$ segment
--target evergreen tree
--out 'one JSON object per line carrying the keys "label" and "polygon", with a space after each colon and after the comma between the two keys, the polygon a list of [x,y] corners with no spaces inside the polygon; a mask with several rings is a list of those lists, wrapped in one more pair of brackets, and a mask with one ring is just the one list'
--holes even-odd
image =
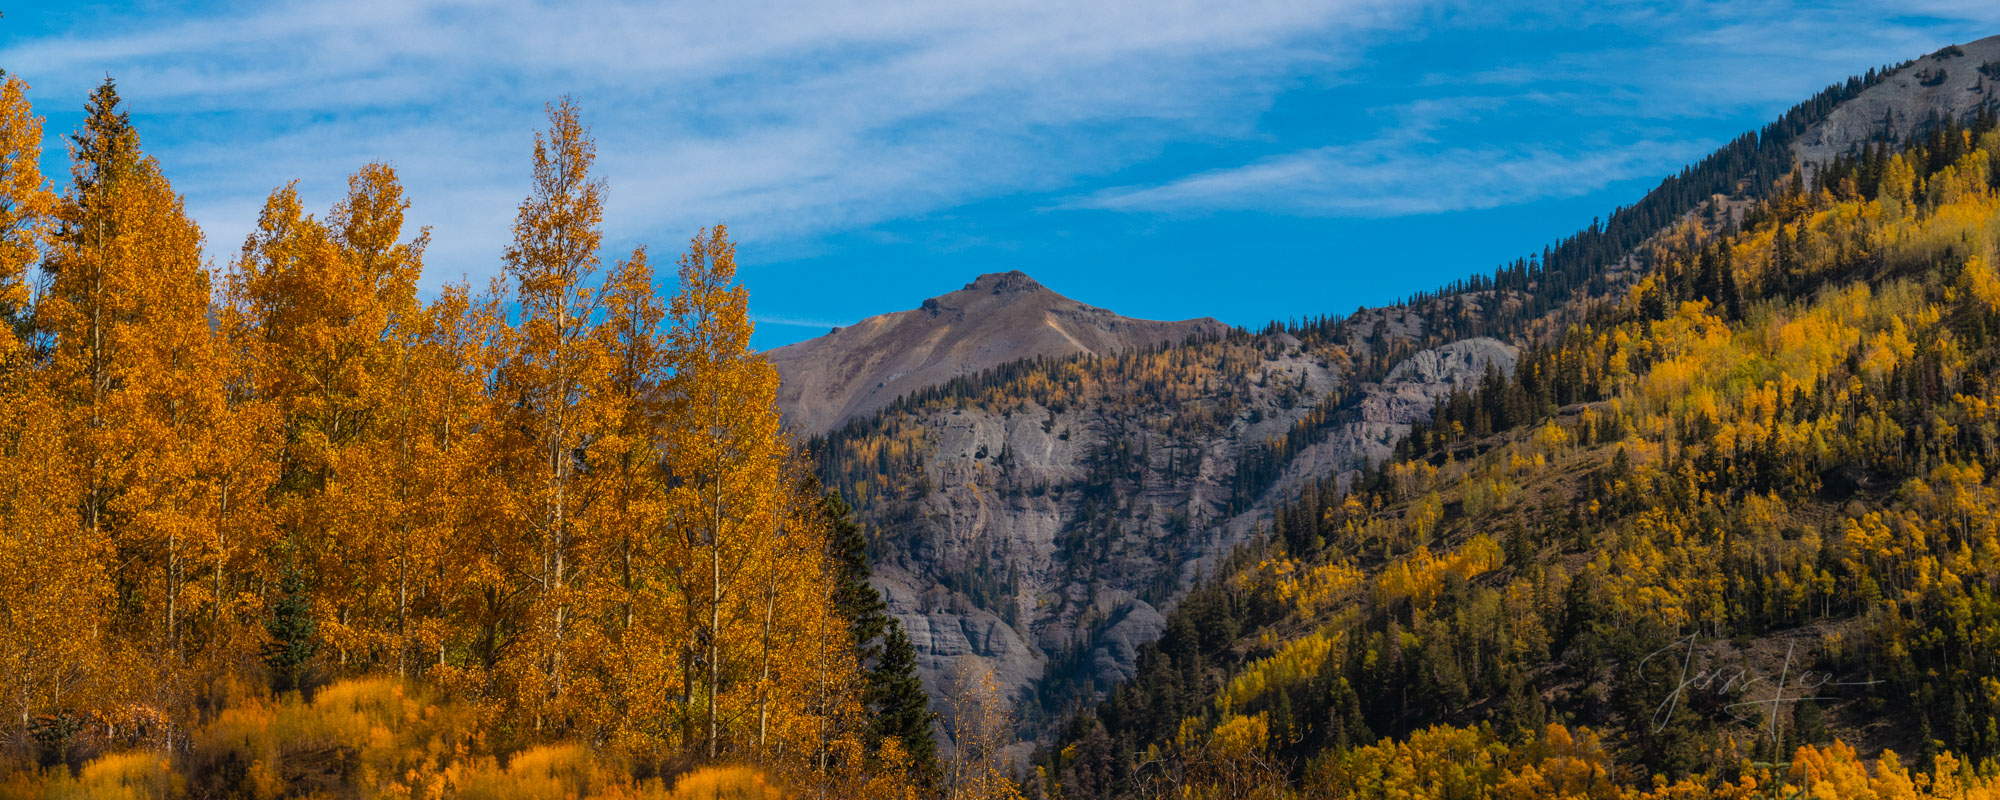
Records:
{"label": "evergreen tree", "polygon": [[306,583],[298,568],[289,568],[285,571],[281,589],[283,593],[272,606],[272,615],[265,625],[271,640],[264,646],[263,659],[273,672],[274,686],[280,691],[303,688],[303,678],[306,666],[317,651],[316,628]]}
{"label": "evergreen tree", "polygon": [[[73,169],[71,195],[74,210],[59,220],[58,237],[80,242],[89,237],[100,239],[111,234],[103,225],[86,225],[85,220],[93,219],[91,211],[107,202],[105,195],[121,173],[130,168],[136,159],[137,139],[130,122],[129,110],[124,109],[113,78],[107,76],[87,100],[84,129],[66,136],[71,141]],[[52,258],[43,263],[43,271],[52,276],[59,274],[65,265],[62,258]]]}
{"label": "evergreen tree", "polygon": [[937,716],[929,707],[929,699],[916,672],[916,654],[913,645],[900,625],[890,619],[884,636],[880,660],[870,672],[865,693],[866,704],[873,715],[871,737],[878,742],[891,736],[900,741],[911,760],[913,777],[927,792],[938,786],[941,776],[932,726]]}
{"label": "evergreen tree", "polygon": [[1719,291],[1721,296],[1717,302],[1731,320],[1742,319],[1742,295],[1737,282],[1732,249],[1725,245],[1719,248]]}
{"label": "evergreen tree", "polygon": [[886,607],[878,591],[870,584],[871,572],[868,562],[866,538],[849,505],[836,489],[821,494],[819,507],[827,532],[827,540],[836,582],[834,604],[849,624],[857,659],[865,665],[880,662],[883,633],[894,622],[886,615]]}
{"label": "evergreen tree", "polygon": [[855,653],[865,672],[864,699],[871,716],[868,738],[871,751],[879,751],[883,738],[898,738],[912,763],[912,772],[927,786],[934,786],[939,770],[931,728],[935,716],[916,670],[914,648],[898,621],[888,615],[880,593],[872,586],[865,533],[841,494],[836,490],[823,493],[819,503],[835,579],[834,606],[848,622]]}

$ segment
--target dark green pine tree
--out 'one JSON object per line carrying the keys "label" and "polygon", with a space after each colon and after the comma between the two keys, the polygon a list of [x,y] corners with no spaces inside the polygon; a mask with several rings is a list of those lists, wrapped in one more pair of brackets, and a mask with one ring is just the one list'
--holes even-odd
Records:
{"label": "dark green pine tree", "polygon": [[[86,102],[86,121],[82,129],[68,136],[73,149],[72,192],[80,204],[79,212],[87,218],[94,206],[107,201],[119,178],[132,168],[137,154],[137,137],[131,126],[128,110],[121,108],[121,101],[114,80],[107,76]],[[60,219],[57,235],[75,241],[92,234],[103,236],[105,232],[79,230],[76,219]],[[60,268],[61,264],[53,261],[44,265],[44,271],[52,273]]]}
{"label": "dark green pine tree", "polygon": [[306,582],[297,567],[287,567],[281,582],[282,594],[272,607],[272,615],[265,625],[271,640],[263,648],[263,658],[272,671],[274,686],[279,691],[304,688],[305,668],[317,651],[316,624],[312,616]]}
{"label": "dark green pine tree", "polygon": [[859,660],[866,670],[864,700],[870,714],[868,745],[873,753],[885,737],[896,737],[911,757],[914,775],[928,794],[938,786],[942,778],[933,732],[934,713],[917,671],[915,649],[898,621],[886,613],[886,606],[877,590],[871,585],[866,538],[850,507],[836,490],[821,494],[820,511],[828,532],[828,546],[840,582],[835,591],[835,605],[850,622],[850,633]]}
{"label": "dark green pine tree", "polygon": [[1722,272],[1718,248],[1710,245],[1702,249],[1697,259],[1697,267],[1695,277],[1694,296],[1710,301],[1710,312],[1719,316],[1724,314],[1723,283]]}
{"label": "dark green pine tree", "polygon": [[1742,317],[1742,294],[1736,278],[1736,271],[1733,262],[1733,250],[1726,245],[1720,247],[1718,270],[1720,282],[1720,304],[1727,313],[1727,319],[1739,321]]}
{"label": "dark green pine tree", "polygon": [[914,647],[900,625],[892,619],[884,635],[880,659],[869,674],[866,695],[867,706],[873,714],[870,733],[875,742],[893,736],[901,742],[911,758],[913,776],[926,796],[934,794],[942,779],[933,732],[933,724],[937,715],[929,708],[929,699],[916,672],[916,655]]}
{"label": "dark green pine tree", "polygon": [[878,591],[869,583],[872,573],[868,560],[866,539],[862,527],[854,520],[851,508],[835,489],[820,496],[820,512],[828,532],[828,545],[839,583],[835,590],[834,605],[850,623],[850,633],[860,662],[865,665],[879,662],[882,634],[892,621]]}

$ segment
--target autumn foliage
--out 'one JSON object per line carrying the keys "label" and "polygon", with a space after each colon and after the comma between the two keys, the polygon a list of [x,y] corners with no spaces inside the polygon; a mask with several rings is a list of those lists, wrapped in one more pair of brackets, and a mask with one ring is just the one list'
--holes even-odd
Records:
{"label": "autumn foliage", "polygon": [[[1043,760],[1044,791],[1066,797],[1983,797],[1994,793],[2000,717],[2000,489],[2000,336],[2000,121],[1988,112],[1963,125],[1949,119],[1804,170],[1766,197],[1717,196],[1635,248],[1640,270],[1602,279],[1550,315],[1501,331],[1523,345],[1518,364],[1444,398],[1385,462],[1310,482],[1274,511],[1272,524],[1175,610],[1161,640],[1140,653],[1136,677],[1075,723]],[[1433,298],[1427,312],[1469,323],[1461,305]]]}
{"label": "autumn foliage", "polygon": [[574,105],[555,103],[533,149],[532,192],[520,205],[502,282],[418,292],[429,231],[406,229],[407,202],[392,167],[369,163],[351,176],[346,195],[321,215],[305,209],[294,184],[274,190],[241,250],[219,271],[203,262],[203,238],[105,82],[72,142],[70,186],[58,196],[37,169],[41,128],[16,77],[0,85],[0,306],[10,324],[0,335],[0,740],[18,773],[1,794],[75,796],[326,792],[438,797],[775,797],[781,784],[899,796],[912,765],[868,726],[857,644],[834,597],[843,589],[820,495],[793,458],[774,405],[775,372],[749,345],[751,326],[726,229],[701,230],[664,286],[643,248],[608,264],[600,252],[603,182],[593,175],[594,145]]}

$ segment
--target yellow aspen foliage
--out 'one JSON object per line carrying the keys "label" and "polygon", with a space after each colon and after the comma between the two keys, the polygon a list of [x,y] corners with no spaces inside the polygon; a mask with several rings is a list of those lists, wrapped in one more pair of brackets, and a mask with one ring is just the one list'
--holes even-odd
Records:
{"label": "yellow aspen foliage", "polygon": [[680,483],[667,494],[671,528],[678,532],[681,578],[688,587],[686,629],[698,632],[683,655],[682,682],[688,730],[701,738],[703,751],[712,758],[723,752],[725,719],[755,719],[743,712],[754,704],[762,604],[754,570],[777,568],[769,548],[776,544],[784,446],[775,409],[776,371],[750,348],[746,290],[736,281],[734,245],[720,225],[697,234],[679,264],[679,287],[669,307],[674,374],[665,389],[670,412],[666,442],[670,469]]}
{"label": "yellow aspen foliage", "polygon": [[[407,619],[407,584],[398,583],[399,596],[384,596],[375,590],[380,572],[392,570],[395,559],[424,549],[409,539],[409,517],[400,517],[384,496],[397,492],[382,481],[396,474],[384,457],[384,410],[395,398],[408,399],[409,384],[399,396],[389,376],[406,363],[404,341],[416,329],[419,316],[414,289],[426,235],[399,242],[405,203],[392,169],[375,163],[350,176],[348,194],[322,221],[304,213],[294,186],[281,187],[270,196],[230,275],[231,330],[251,368],[255,397],[282,421],[285,438],[279,452],[280,486],[273,510],[292,567],[303,570],[316,590],[318,624],[340,665],[386,657],[401,663],[407,655],[386,640],[380,621]],[[407,403],[387,418],[407,422]]]}
{"label": "yellow aspen foliage", "polygon": [[1349,562],[1344,561],[1302,566],[1288,560],[1281,562],[1268,562],[1264,570],[1272,584],[1279,601],[1297,608],[1299,615],[1310,618],[1323,611],[1340,607],[1364,582],[1363,573]]}
{"label": "yellow aspen foliage", "polygon": [[1342,798],[1381,797],[1487,797],[1521,800],[1745,800],[1770,796],[1863,800],[1985,800],[2000,796],[2000,784],[1947,752],[1937,756],[1934,775],[1914,775],[1894,752],[1884,752],[1870,763],[1843,743],[1797,748],[1784,764],[1744,764],[1736,780],[1722,781],[1700,776],[1657,778],[1646,786],[1623,785],[1617,780],[1610,749],[1595,731],[1551,724],[1522,744],[1502,742],[1490,729],[1440,726],[1419,730],[1403,741],[1385,740],[1315,764],[1304,781],[1305,796]]}
{"label": "yellow aspen foliage", "polygon": [[1885,216],[1895,220],[1902,217],[1906,211],[1906,207],[1913,195],[1917,178],[1914,170],[1901,153],[1890,158],[1881,177],[1879,202]]}
{"label": "yellow aspen foliage", "polygon": [[[202,260],[202,234],[137,136],[109,80],[91,98],[82,131],[72,138],[70,188],[58,198],[38,170],[40,127],[16,78],[0,77],[0,447],[0,735],[8,751],[81,767],[0,777],[5,796],[280,796],[299,773],[338,773],[336,794],[361,796],[778,797],[782,786],[818,786],[819,795],[911,799],[936,766],[868,718],[862,628],[841,610],[855,604],[854,537],[835,539],[820,488],[779,428],[775,370],[751,348],[747,299],[724,228],[703,230],[683,257],[671,304],[663,301],[644,247],[598,276],[602,183],[590,175],[595,149],[572,103],[552,104],[505,262],[514,303],[499,281],[480,296],[461,284],[418,295],[429,230],[405,231],[408,202],[393,168],[368,163],[324,215],[307,213],[295,184],[277,188],[220,280]],[[1011,743],[1011,727],[993,724],[986,751]],[[706,762],[677,786],[656,776]],[[906,439],[888,455],[905,460],[924,443]]]}
{"label": "yellow aspen foliage", "polygon": [[398,585],[408,576],[412,600],[400,637],[412,660],[423,652],[424,672],[437,685],[467,693],[483,693],[507,643],[504,633],[516,620],[514,599],[523,591],[513,571],[514,537],[503,522],[509,494],[500,464],[506,432],[496,425],[490,379],[506,356],[502,309],[495,293],[474,297],[463,284],[448,286],[401,335],[383,435],[373,444],[383,452],[376,458],[393,476],[395,520],[408,527],[415,549],[395,562]]}
{"label": "yellow aspen foliage", "polygon": [[842,635],[845,624],[833,602],[837,588],[817,483],[806,478],[806,465],[795,459],[786,464],[780,490],[777,526],[755,545],[753,559],[757,646],[755,658],[754,730],[750,731],[750,753],[760,762],[802,776],[819,768],[808,760],[825,749],[831,740],[854,733],[864,724],[856,703],[861,688],[854,678],[860,670],[850,639]]}
{"label": "yellow aspen foliage", "polygon": [[1965,290],[1989,312],[2000,312],[2000,275],[1996,275],[1994,268],[1981,257],[1976,255],[1968,258],[1961,274],[1961,282]]}
{"label": "yellow aspen foliage", "polygon": [[1246,707],[1277,692],[1291,691],[1295,685],[1316,676],[1328,657],[1338,657],[1336,652],[1343,635],[1340,631],[1321,630],[1292,641],[1271,656],[1255,661],[1238,674],[1217,697],[1218,709],[1225,712]]}
{"label": "yellow aspen foliage", "polygon": [[[29,300],[24,274],[40,258],[57,201],[40,169],[42,119],[34,114],[26,98],[27,85],[15,75],[0,76],[0,312],[10,319],[25,310]],[[10,334],[7,338],[9,348],[17,345]]]}
{"label": "yellow aspen foliage", "polygon": [[108,82],[93,95],[89,116],[73,147],[72,187],[58,207],[59,228],[45,269],[51,276],[36,319],[52,340],[47,375],[64,412],[71,457],[82,474],[81,525],[95,537],[108,537],[116,552],[111,579],[126,599],[119,627],[148,653],[157,678],[141,682],[155,707],[176,708],[200,689],[184,681],[179,668],[190,655],[224,656],[204,648],[240,636],[242,616],[251,612],[237,591],[252,584],[250,555],[262,551],[268,531],[260,510],[267,465],[261,439],[269,430],[255,406],[231,397],[237,366],[211,323],[211,277],[201,261],[202,238],[153,160],[143,155]]}
{"label": "yellow aspen foliage", "polygon": [[590,605],[614,610],[613,635],[622,652],[625,633],[634,625],[634,598],[649,577],[648,569],[662,555],[657,550],[662,511],[657,500],[662,474],[654,436],[662,422],[663,403],[658,388],[669,372],[669,349],[663,322],[666,310],[658,303],[654,274],[643,247],[615,266],[601,289],[603,321],[592,330],[595,386],[585,401],[581,423],[588,432],[586,493],[601,498],[587,509],[589,528],[615,533],[589,543],[598,551],[591,557],[611,570],[610,579],[599,583],[608,594]]}
{"label": "yellow aspen foliage", "polygon": [[[107,635],[112,587],[103,565],[110,559],[107,539],[85,528],[74,511],[82,500],[80,476],[65,447],[64,413],[11,328],[0,331],[0,703],[5,703],[4,729],[20,736],[38,718],[76,715],[100,703],[115,689],[108,681],[115,658]],[[25,84],[15,76],[0,79],[0,307],[9,322],[28,303],[23,273],[41,255],[55,202],[39,169],[41,123],[24,100]]]}
{"label": "yellow aspen foliage", "polygon": [[61,410],[31,376],[9,367],[0,379],[0,517],[7,521],[0,529],[0,699],[6,711],[3,730],[21,733],[37,718],[81,713],[116,695],[112,666],[119,660],[107,636],[112,622],[108,614],[114,589],[104,568],[110,557],[109,542],[82,526],[74,510],[82,498],[79,476],[64,446],[63,433],[54,421],[62,419]]}
{"label": "yellow aspen foliage", "polygon": [[595,344],[590,333],[598,302],[593,280],[598,268],[603,184],[589,175],[596,151],[574,105],[566,99],[547,108],[550,128],[535,139],[532,193],[520,205],[505,265],[522,311],[514,352],[503,373],[519,438],[511,508],[524,546],[522,570],[532,586],[524,639],[507,658],[507,668],[516,684],[516,700],[536,731],[570,729],[592,698],[577,695],[577,674],[590,668],[583,660],[600,651],[592,626],[578,624],[588,614],[586,586],[608,565],[592,562],[591,533],[577,517],[588,496],[580,490],[575,452],[585,444],[585,400],[592,388]]}

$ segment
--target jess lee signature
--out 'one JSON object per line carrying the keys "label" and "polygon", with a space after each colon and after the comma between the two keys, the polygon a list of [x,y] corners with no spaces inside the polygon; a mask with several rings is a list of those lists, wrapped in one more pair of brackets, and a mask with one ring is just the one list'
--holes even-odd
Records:
{"label": "jess lee signature", "polygon": [[[1656,734],[1663,729],[1684,698],[1692,693],[1713,693],[1719,697],[1751,697],[1753,687],[1769,693],[1767,697],[1743,700],[1725,705],[1724,710],[1741,721],[1759,724],[1775,742],[1779,732],[1779,711],[1787,705],[1799,702],[1835,699],[1817,693],[1827,687],[1860,687],[1878,684],[1880,680],[1842,681],[1832,674],[1808,670],[1792,671],[1794,646],[1788,643],[1784,662],[1775,680],[1749,666],[1693,668],[1697,637],[1690,635],[1648,655],[1639,662],[1641,666],[1655,659],[1679,652],[1679,678],[1667,696],[1656,708],[1652,718]],[[1746,709],[1757,709],[1755,717],[1739,713]]]}

